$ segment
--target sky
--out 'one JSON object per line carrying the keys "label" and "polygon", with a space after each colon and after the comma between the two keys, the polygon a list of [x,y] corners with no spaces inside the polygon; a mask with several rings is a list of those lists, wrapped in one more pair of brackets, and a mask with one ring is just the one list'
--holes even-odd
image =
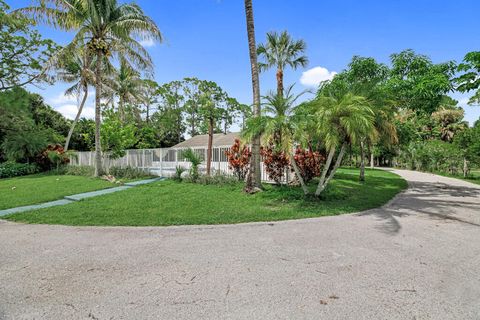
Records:
{"label": "sky", "polygon": [[[478,13],[480,9],[480,0],[361,0],[253,0],[255,27],[257,43],[264,42],[266,32],[287,30],[293,37],[306,40],[309,65],[304,69],[285,71],[285,84],[294,84],[297,92],[316,86],[320,81],[328,79],[345,68],[354,55],[373,57],[378,61],[389,64],[389,55],[408,49],[427,55],[436,63],[452,60],[460,62],[468,51],[479,50],[480,45]],[[250,105],[252,100],[250,70],[243,0],[138,0],[136,1],[157,24],[166,39],[162,44],[145,41],[144,46],[148,48],[155,64],[155,79],[159,84],[192,76],[202,79],[214,81],[240,102]],[[29,88],[44,96],[47,103],[71,119],[76,112],[77,99],[63,96],[66,85],[58,83],[52,86],[44,85],[40,88]],[[480,118],[480,106],[466,106],[469,94],[451,93],[452,97],[456,99],[465,110],[467,120],[471,123]],[[39,32],[61,44],[66,44],[72,38],[72,34],[41,26]],[[275,75],[272,71],[261,74],[260,83],[262,95],[275,88]],[[30,4],[30,0],[6,0],[13,9]],[[93,117],[93,101],[89,100],[84,116]]]}

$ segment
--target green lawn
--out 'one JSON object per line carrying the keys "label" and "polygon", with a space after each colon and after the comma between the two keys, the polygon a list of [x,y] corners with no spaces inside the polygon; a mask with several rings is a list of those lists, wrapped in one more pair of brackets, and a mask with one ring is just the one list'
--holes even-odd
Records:
{"label": "green lawn", "polygon": [[467,178],[465,178],[461,175],[454,175],[442,172],[435,172],[435,174],[458,179],[470,182],[476,184],[480,184],[480,170],[478,169],[474,169],[476,170],[472,170]]}
{"label": "green lawn", "polygon": [[0,210],[10,208],[41,203],[60,199],[65,196],[112,187],[114,184],[103,180],[79,176],[61,175],[37,174],[27,176],[4,179],[0,179]]}
{"label": "green lawn", "polygon": [[358,169],[340,169],[322,199],[304,198],[300,187],[280,187],[267,185],[265,191],[254,195],[248,195],[242,192],[242,184],[232,186],[202,185],[175,182],[170,180],[158,182],[95,198],[87,199],[69,205],[10,215],[5,219],[29,223],[63,224],[68,225],[84,225],[151,226],[236,223],[254,221],[271,221],[333,215],[355,212],[383,205],[395,195],[407,187],[407,182],[393,173],[377,170],[367,170],[367,182],[363,184],[358,182]]}

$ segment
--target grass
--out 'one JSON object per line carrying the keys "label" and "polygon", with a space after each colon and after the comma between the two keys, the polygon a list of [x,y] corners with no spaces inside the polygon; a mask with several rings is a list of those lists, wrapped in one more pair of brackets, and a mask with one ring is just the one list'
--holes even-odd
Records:
{"label": "grass", "polygon": [[392,173],[379,170],[367,170],[366,182],[362,184],[358,180],[358,170],[341,168],[321,199],[312,198],[304,198],[300,187],[274,186],[267,185],[265,191],[252,195],[248,195],[242,192],[242,184],[230,185],[203,185],[175,182],[171,180],[154,183],[107,195],[84,200],[64,206],[49,208],[7,216],[6,219],[28,223],[59,224],[81,226],[154,226],[237,223],[256,221],[272,221],[334,215],[355,212],[380,206],[384,204],[399,192],[407,187],[406,181]]}
{"label": "grass", "polygon": [[60,199],[68,195],[108,188],[114,186],[112,183],[98,179],[79,176],[44,174],[37,174],[33,175],[4,179],[0,179],[0,210],[21,206],[36,204]]}
{"label": "grass", "polygon": [[471,183],[478,184],[480,185],[480,169],[474,169],[476,170],[471,170],[469,175],[465,178],[464,179],[463,175],[453,175],[448,173],[442,172],[435,172],[435,174],[441,175],[447,177],[454,178],[466,181]]}

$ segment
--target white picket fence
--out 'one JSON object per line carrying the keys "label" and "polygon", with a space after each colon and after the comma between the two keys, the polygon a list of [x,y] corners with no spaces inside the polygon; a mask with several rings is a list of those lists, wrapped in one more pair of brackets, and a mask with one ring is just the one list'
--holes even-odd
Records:
{"label": "white picket fence", "polygon": [[[158,176],[167,177],[172,177],[175,173],[176,167],[180,166],[188,170],[192,164],[181,157],[184,149],[176,148],[157,148],[155,149],[138,149],[126,150],[125,156],[113,160],[106,155],[103,156],[103,169],[107,170],[112,167],[132,167],[137,168]],[[211,170],[213,174],[218,173],[229,175],[233,175],[233,171],[229,167],[225,152],[231,146],[213,147],[212,154]],[[93,151],[86,152],[76,152],[70,159],[70,165],[85,166],[95,166],[95,155]],[[201,147],[191,149],[200,156],[203,161],[199,168],[200,172],[206,172],[206,162],[207,148]],[[273,182],[268,178],[262,162],[261,171],[262,181],[267,182]],[[293,174],[287,171],[282,182],[285,183],[293,178]]]}

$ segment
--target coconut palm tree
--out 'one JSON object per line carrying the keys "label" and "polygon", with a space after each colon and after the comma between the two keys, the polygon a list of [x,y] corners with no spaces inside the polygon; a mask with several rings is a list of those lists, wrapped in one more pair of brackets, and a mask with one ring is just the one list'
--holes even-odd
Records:
{"label": "coconut palm tree", "polygon": [[282,96],[284,91],[283,79],[284,75],[284,69],[288,66],[295,70],[299,67],[305,67],[308,63],[308,58],[304,55],[303,55],[306,49],[306,43],[302,40],[293,40],[286,30],[281,33],[273,32],[267,33],[267,40],[265,44],[260,44],[257,49],[257,53],[259,57],[263,58],[264,61],[259,63],[259,67],[262,72],[276,66],[277,94]]}
{"label": "coconut palm tree", "polygon": [[[323,139],[328,155],[315,195],[319,196],[334,176],[342,161],[347,145],[358,143],[361,138],[367,136],[371,136],[374,131],[374,114],[367,99],[349,93],[340,98],[326,97],[319,97],[311,103],[312,108],[317,126],[318,133]],[[332,160],[340,147],[335,163],[332,168]]]}
{"label": "coconut palm tree", "polygon": [[295,103],[307,90],[297,95],[292,94],[293,85],[288,87],[285,96],[281,96],[274,92],[270,92],[264,97],[263,110],[262,108],[263,115],[258,118],[254,118],[247,122],[247,127],[242,133],[244,138],[248,139],[259,134],[262,138],[262,145],[273,143],[276,152],[285,154],[290,162],[306,196],[309,192],[308,188],[304,181],[294,157],[295,144],[298,142],[297,138],[300,133],[298,129],[299,122],[294,113],[296,107]]}
{"label": "coconut palm tree", "polygon": [[[155,22],[148,17],[137,4],[120,4],[115,0],[37,0],[38,5],[21,9],[21,11],[32,16],[36,20],[66,31],[76,31],[70,46],[76,47],[85,42],[90,55],[100,62],[104,62],[104,57],[110,58],[113,54],[123,57],[143,70],[152,70],[152,63],[150,55],[136,39],[140,37],[162,41],[162,36]],[[97,63],[95,67],[95,121],[96,125],[95,132],[95,175],[98,176],[102,170],[102,162],[100,136],[102,85],[103,63]]]}
{"label": "coconut palm tree", "polygon": [[[253,99],[253,117],[260,117],[261,112],[260,99],[259,75],[257,59],[253,11],[252,0],[245,0],[245,9],[247,32],[252,79]],[[256,188],[261,188],[260,154],[260,136],[257,135],[253,137],[251,141],[252,149],[252,153],[250,165],[250,170],[246,180],[245,192],[251,192]]]}

